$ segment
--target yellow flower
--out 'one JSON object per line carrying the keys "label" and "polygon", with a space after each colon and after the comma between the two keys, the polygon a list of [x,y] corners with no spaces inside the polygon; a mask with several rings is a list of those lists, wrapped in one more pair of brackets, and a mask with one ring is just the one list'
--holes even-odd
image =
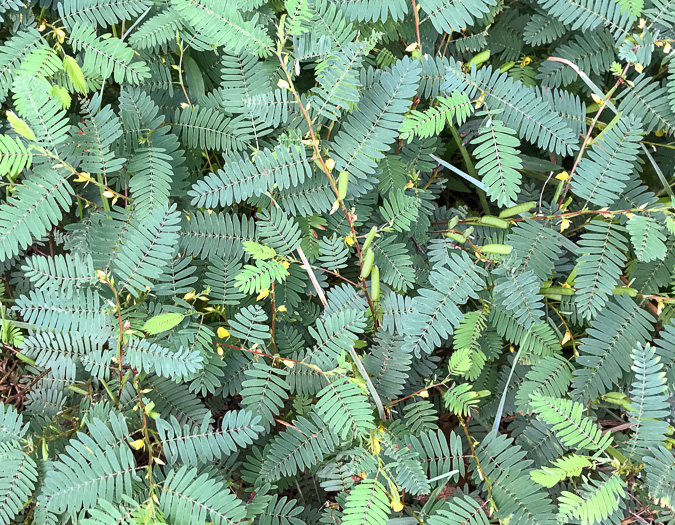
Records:
{"label": "yellow flower", "polygon": [[139,450],[144,447],[144,441],[143,439],[139,439],[129,443],[130,446],[136,450]]}
{"label": "yellow flower", "polygon": [[114,197],[114,193],[112,191],[108,190],[106,190],[105,192],[104,190],[103,196],[109,199]]}
{"label": "yellow flower", "polygon": [[522,66],[526,66],[530,64],[532,62],[532,58],[528,56],[522,59],[521,64]]}
{"label": "yellow flower", "polygon": [[402,503],[399,498],[397,493],[396,495],[392,497],[390,504],[392,508],[395,512],[400,512],[404,507],[403,503]]}
{"label": "yellow flower", "polygon": [[669,42],[665,44],[663,48],[663,52],[666,54],[669,54],[671,50],[671,43]]}
{"label": "yellow flower", "polygon": [[64,30],[61,28],[57,28],[54,32],[59,43],[62,44],[64,43],[66,35]]}
{"label": "yellow flower", "polygon": [[293,361],[287,359],[283,359],[282,361],[286,367],[287,366],[289,368],[293,368],[295,364]]}
{"label": "yellow flower", "polygon": [[217,336],[222,339],[228,338],[230,335],[229,331],[223,327],[219,327],[217,330]]}
{"label": "yellow flower", "polygon": [[429,394],[427,390],[422,390],[424,391],[419,392],[419,396],[423,398],[428,398],[429,396]]}
{"label": "yellow flower", "polygon": [[260,290],[258,295],[256,299],[258,301],[265,299],[269,295],[270,291],[269,289],[263,289],[265,290]]}
{"label": "yellow flower", "polygon": [[107,276],[105,272],[101,270],[96,270],[96,275],[98,280],[103,283],[107,281]]}
{"label": "yellow flower", "polygon": [[90,174],[86,172],[80,172],[77,177],[72,181],[77,182],[88,182],[92,179],[91,178]]}
{"label": "yellow flower", "polygon": [[277,311],[282,312],[287,312],[287,309],[285,305],[280,305],[277,309]]}
{"label": "yellow flower", "polygon": [[286,270],[287,269],[290,267],[290,263],[287,261],[282,261],[282,264]]}
{"label": "yellow flower", "polygon": [[406,47],[405,52],[409,53],[416,49],[417,47],[417,42],[414,42],[412,43]]}
{"label": "yellow flower", "polygon": [[571,223],[572,222],[565,218],[561,220],[560,226],[560,230],[561,234],[563,232],[570,227]]}
{"label": "yellow flower", "polygon": [[374,455],[378,455],[379,454],[381,450],[380,441],[379,437],[372,437],[371,440],[371,450]]}
{"label": "yellow flower", "polygon": [[561,284],[561,287],[566,288],[571,288],[570,284],[569,284],[565,282]]}
{"label": "yellow flower", "polygon": [[344,238],[346,244],[350,246],[353,246],[354,244],[354,239],[350,236]]}
{"label": "yellow flower", "polygon": [[642,73],[644,69],[644,67],[642,64],[638,63],[636,63],[635,65],[634,63],[634,68],[638,73]]}
{"label": "yellow flower", "polygon": [[290,87],[289,83],[285,80],[280,78],[277,84],[278,87],[284,89],[289,89]]}
{"label": "yellow flower", "polygon": [[594,93],[592,93],[591,96],[592,99],[595,103],[600,104],[602,103],[602,98],[597,95]]}
{"label": "yellow flower", "polygon": [[193,299],[196,295],[196,291],[194,290],[192,290],[192,291],[185,294],[183,298],[185,301],[189,301]]}
{"label": "yellow flower", "polygon": [[335,160],[331,158],[328,158],[325,162],[326,167],[331,171],[334,169],[335,165]]}
{"label": "yellow flower", "polygon": [[564,171],[557,174],[555,178],[558,180],[565,181],[569,179],[569,175],[567,171]]}
{"label": "yellow flower", "polygon": [[414,185],[413,181],[411,180],[406,184],[405,189],[409,189],[413,187]]}
{"label": "yellow flower", "polygon": [[223,356],[224,355],[224,351],[222,347],[219,344],[216,349],[216,351],[219,356]]}

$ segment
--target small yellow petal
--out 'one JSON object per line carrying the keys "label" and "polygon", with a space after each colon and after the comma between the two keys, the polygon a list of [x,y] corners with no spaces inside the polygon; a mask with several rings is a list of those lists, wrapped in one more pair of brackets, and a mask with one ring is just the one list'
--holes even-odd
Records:
{"label": "small yellow petal", "polygon": [[429,396],[429,392],[426,390],[422,390],[424,391],[419,392],[419,396],[423,398],[428,398]]}
{"label": "small yellow petal", "polygon": [[224,339],[230,337],[230,333],[229,332],[226,328],[222,327],[219,327],[217,330],[217,336],[222,339]]}
{"label": "small yellow petal", "polygon": [[394,512],[400,512],[404,507],[403,503],[397,498],[393,498],[391,501],[391,506]]}
{"label": "small yellow petal", "polygon": [[634,68],[638,73],[642,73],[644,69],[644,67],[642,64],[638,63],[637,62],[634,66]]}
{"label": "small yellow petal", "polygon": [[186,293],[183,298],[185,301],[189,301],[193,299],[196,295],[196,291],[194,289],[193,291]]}
{"label": "small yellow petal", "polygon": [[669,42],[665,44],[663,48],[663,51],[665,54],[669,54],[672,48],[671,47],[671,43]]}
{"label": "small yellow petal", "polygon": [[104,190],[103,196],[109,199],[113,197],[114,197],[114,193],[108,190],[106,190],[105,192]]}
{"label": "small yellow petal", "polygon": [[592,99],[595,103],[600,104],[601,104],[603,99],[594,93],[592,93],[591,96]]}
{"label": "small yellow petal", "polygon": [[289,89],[290,87],[289,83],[285,80],[280,78],[277,84],[278,87],[284,89]]}
{"label": "small yellow petal", "polygon": [[567,171],[564,171],[557,174],[555,178],[558,180],[565,181],[569,179],[569,175]]}
{"label": "small yellow petal", "polygon": [[563,232],[570,227],[571,223],[572,222],[567,219],[562,219],[562,220],[560,224],[560,230],[561,234]]}
{"label": "small yellow petal", "polygon": [[286,367],[287,366],[289,368],[293,368],[295,364],[293,361],[287,359],[283,359],[282,361]]}
{"label": "small yellow petal", "polygon": [[565,282],[561,284],[561,287],[566,288],[571,288],[570,284]]}
{"label": "small yellow petal", "polygon": [[523,66],[527,66],[528,65],[532,62],[532,58],[528,56],[529,57],[525,57],[521,62],[522,67]]}
{"label": "small yellow petal", "polygon": [[217,346],[216,351],[219,356],[223,356],[224,355],[224,351],[222,347],[221,346]]}
{"label": "small yellow petal", "polygon": [[326,167],[331,171],[334,169],[335,165],[335,160],[331,158],[328,158],[325,162]]}
{"label": "small yellow petal", "polygon": [[260,290],[260,291],[256,299],[258,301],[265,299],[269,295],[270,291],[269,289],[263,289],[265,290]]}
{"label": "small yellow petal", "polygon": [[290,265],[291,264],[287,261],[282,261],[282,265],[283,265],[285,269],[289,269]]}
{"label": "small yellow petal", "polygon": [[414,42],[412,43],[406,47],[405,52],[409,53],[418,48],[417,42]]}
{"label": "small yellow petal", "polygon": [[277,309],[277,311],[282,312],[287,312],[287,309],[285,305],[280,305]]}
{"label": "small yellow petal", "polygon": [[96,274],[97,278],[100,282],[106,282],[107,280],[107,276],[105,272],[101,270],[96,270]]}
{"label": "small yellow petal", "polygon": [[129,443],[130,446],[136,450],[139,450],[144,447],[144,441],[143,439],[139,439]]}
{"label": "small yellow petal", "polygon": [[413,181],[411,180],[406,184],[405,189],[409,189],[413,187],[414,185]]}
{"label": "small yellow petal", "polygon": [[350,246],[352,246],[354,245],[354,241],[352,237],[350,236],[344,238],[346,244]]}

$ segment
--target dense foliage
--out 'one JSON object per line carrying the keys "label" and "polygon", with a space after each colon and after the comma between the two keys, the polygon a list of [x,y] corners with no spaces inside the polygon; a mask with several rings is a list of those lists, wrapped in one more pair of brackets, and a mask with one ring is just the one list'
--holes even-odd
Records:
{"label": "dense foliage", "polygon": [[675,69],[669,65],[675,29],[674,0],[16,0],[0,0],[0,96],[3,118],[0,133],[0,522],[50,524],[277,524],[414,525],[675,523],[675,464],[672,420],[675,385],[675,204],[674,196]]}

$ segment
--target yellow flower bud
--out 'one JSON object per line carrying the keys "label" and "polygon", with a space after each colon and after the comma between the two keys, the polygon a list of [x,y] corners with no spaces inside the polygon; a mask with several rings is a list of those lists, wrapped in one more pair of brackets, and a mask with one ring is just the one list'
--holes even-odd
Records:
{"label": "yellow flower bud", "polygon": [[217,330],[217,336],[222,339],[224,339],[230,337],[230,334],[228,330],[223,327],[219,327]]}
{"label": "yellow flower bud", "polygon": [[193,299],[196,295],[196,291],[194,289],[193,291],[186,293],[183,298],[185,301],[189,301]]}

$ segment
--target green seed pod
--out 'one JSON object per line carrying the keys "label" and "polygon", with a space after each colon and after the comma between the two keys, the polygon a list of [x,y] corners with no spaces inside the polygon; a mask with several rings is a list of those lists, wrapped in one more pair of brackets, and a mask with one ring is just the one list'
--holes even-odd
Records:
{"label": "green seed pod", "polygon": [[613,294],[618,295],[625,294],[629,296],[630,297],[636,297],[638,292],[634,289],[629,287],[615,287],[612,291]]}
{"label": "green seed pod", "polygon": [[374,253],[372,249],[368,248],[363,257],[363,261],[362,268],[360,276],[362,279],[367,278],[370,274],[373,267],[374,259]]}
{"label": "green seed pod", "polygon": [[377,234],[377,227],[373,226],[365,238],[362,250],[367,250]]}
{"label": "green seed pod", "polygon": [[349,174],[347,171],[341,171],[339,175],[338,182],[338,199],[343,201],[347,194]]}
{"label": "green seed pod", "polygon": [[526,202],[506,209],[500,212],[499,217],[502,218],[506,218],[521,214],[529,211],[538,204],[533,201],[529,202]]}
{"label": "green seed pod", "polygon": [[507,62],[500,67],[500,73],[503,73],[511,69],[515,64],[515,62]]}
{"label": "green seed pod", "polygon": [[560,286],[552,286],[550,287],[543,287],[539,290],[541,294],[551,294],[569,296],[574,295],[575,291],[573,288],[564,287]]}
{"label": "green seed pod", "polygon": [[510,254],[513,248],[512,246],[501,244],[487,244],[479,248],[482,253],[497,254],[502,255],[506,255]]}
{"label": "green seed pod", "polygon": [[480,218],[480,224],[486,226],[490,227],[494,227],[504,229],[508,229],[510,225],[508,221],[492,216],[484,216]]}
{"label": "green seed pod", "polygon": [[371,296],[372,300],[377,301],[380,293],[380,274],[378,266],[373,266],[371,272],[370,276],[371,284]]}
{"label": "green seed pod", "polygon": [[459,220],[459,217],[455,216],[448,222],[448,229],[454,229],[454,227],[458,224]]}
{"label": "green seed pod", "polygon": [[490,55],[490,50],[488,49],[477,54],[468,61],[465,66],[467,70],[471,70],[472,65],[475,65],[477,69],[482,65],[489,59]]}
{"label": "green seed pod", "polygon": [[452,232],[449,232],[445,235],[458,243],[464,243],[466,240],[464,236],[460,234]]}

